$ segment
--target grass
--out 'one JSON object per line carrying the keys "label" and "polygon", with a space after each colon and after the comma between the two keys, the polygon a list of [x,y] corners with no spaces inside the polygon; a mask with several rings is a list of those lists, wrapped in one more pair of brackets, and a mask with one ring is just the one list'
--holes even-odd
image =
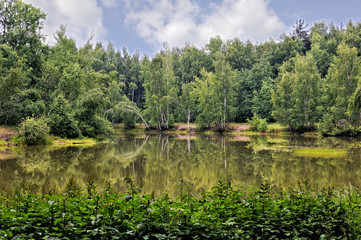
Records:
{"label": "grass", "polygon": [[8,140],[16,136],[18,133],[17,127],[13,126],[0,126],[0,146],[8,145]]}
{"label": "grass", "polygon": [[0,146],[7,146],[8,144],[6,141],[0,138]]}
{"label": "grass", "polygon": [[282,125],[278,123],[269,123],[267,128],[267,132],[288,132],[289,130],[287,126]]}
{"label": "grass", "polygon": [[15,126],[0,126],[0,134],[9,135],[16,135],[18,132],[17,127]]}
{"label": "grass", "polygon": [[280,144],[276,144],[258,143],[252,143],[252,141],[249,145],[249,147],[253,147],[251,148],[256,152],[258,152],[264,150],[278,152],[290,152],[292,151],[288,146]]}
{"label": "grass", "polygon": [[[17,146],[22,145],[22,144],[18,135],[18,130],[16,126],[0,126],[0,146],[6,146],[8,147],[13,146]],[[65,139],[55,136],[49,136],[49,145],[53,145],[51,144],[60,145],[85,144],[88,145],[96,143],[96,140],[90,138],[72,139]]]}
{"label": "grass", "polygon": [[337,158],[342,157],[347,155],[347,150],[345,149],[339,149],[321,148],[304,148],[300,149],[296,149],[293,151],[293,155],[303,157],[308,157],[327,158]]}
{"label": "grass", "polygon": [[69,145],[78,144],[87,145],[91,145],[96,143],[96,140],[91,138],[72,139],[65,139],[57,137],[52,136],[51,139],[54,145]]}

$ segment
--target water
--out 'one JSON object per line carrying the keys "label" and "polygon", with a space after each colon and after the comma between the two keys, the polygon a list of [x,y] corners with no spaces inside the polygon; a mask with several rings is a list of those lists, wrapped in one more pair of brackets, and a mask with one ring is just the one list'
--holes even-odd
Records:
{"label": "water", "polygon": [[[357,140],[348,140],[332,138],[323,139],[299,137],[286,137],[280,138],[260,136],[254,137],[240,136],[236,137],[219,135],[211,136],[174,136],[161,135],[157,136],[130,136],[121,140],[108,143],[101,143],[91,146],[47,146],[27,147],[11,149],[0,149],[0,190],[11,191],[18,186],[25,186],[34,191],[45,193],[54,190],[59,193],[64,191],[71,178],[80,188],[85,188],[87,181],[91,180],[101,188],[108,182],[112,185],[115,190],[124,192],[126,188],[125,177],[130,177],[148,193],[153,192],[157,195],[163,194],[168,190],[174,194],[179,188],[181,178],[195,192],[209,189],[217,183],[219,179],[231,177],[233,184],[241,184],[245,186],[258,186],[266,180],[273,184],[281,185],[286,187],[293,186],[299,181],[309,179],[314,186],[361,186],[361,155],[360,146]],[[322,148],[345,149],[344,154],[333,154],[318,156],[306,156],[294,154],[296,150],[306,148]]]}

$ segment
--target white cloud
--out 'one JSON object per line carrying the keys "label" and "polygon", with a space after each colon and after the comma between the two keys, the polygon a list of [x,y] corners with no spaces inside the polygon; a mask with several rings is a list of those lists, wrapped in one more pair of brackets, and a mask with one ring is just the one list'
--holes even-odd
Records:
{"label": "white cloud", "polygon": [[201,9],[197,3],[191,0],[137,0],[128,5],[128,10],[126,14],[126,23],[134,26],[139,36],[149,43],[155,45],[159,45],[166,40],[172,46],[183,46],[185,42],[189,42],[199,47],[203,46],[208,42],[210,38],[219,35],[223,39],[232,39],[237,37],[242,40],[263,41],[267,40],[271,37],[277,38],[281,32],[285,30],[285,26],[272,10],[268,6],[269,0],[223,0],[220,4],[210,3],[209,9]]}
{"label": "white cloud", "polygon": [[[42,9],[47,15],[45,23],[44,34],[47,35],[47,43],[54,44],[55,40],[53,36],[61,24],[67,26],[67,35],[75,40],[77,44],[81,46],[84,45],[94,31],[94,41],[101,41],[105,37],[106,31],[102,21],[103,17],[103,9],[98,5],[97,0],[26,0],[24,1]],[[113,0],[102,0],[104,5],[113,3]]]}
{"label": "white cloud", "polygon": [[116,0],[101,0],[102,3],[104,7],[108,8],[112,8],[117,7],[117,5]]}

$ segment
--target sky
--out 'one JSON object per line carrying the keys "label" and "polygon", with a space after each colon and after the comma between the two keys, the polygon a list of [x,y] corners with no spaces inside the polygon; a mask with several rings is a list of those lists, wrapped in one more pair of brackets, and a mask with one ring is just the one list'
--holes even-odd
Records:
{"label": "sky", "polygon": [[46,44],[55,45],[54,34],[58,29],[60,25],[66,25],[67,35],[75,40],[78,47],[82,47],[93,35],[92,42],[103,42],[105,46],[109,41],[113,43],[116,49],[126,48],[128,52],[133,53],[138,50],[142,54],[153,54],[159,51],[165,41],[171,47],[177,46],[182,47],[187,43],[201,48],[206,45],[211,37],[219,36],[224,40],[238,38],[243,41],[249,40],[256,44],[272,39],[277,41],[283,33],[290,34],[297,19],[303,19],[310,27],[316,22],[334,23],[337,27],[341,24],[346,25],[349,20],[356,22],[361,21],[361,0],[355,0],[229,0],[92,0],[24,0],[24,1],[42,9],[47,15],[43,32],[46,36]]}

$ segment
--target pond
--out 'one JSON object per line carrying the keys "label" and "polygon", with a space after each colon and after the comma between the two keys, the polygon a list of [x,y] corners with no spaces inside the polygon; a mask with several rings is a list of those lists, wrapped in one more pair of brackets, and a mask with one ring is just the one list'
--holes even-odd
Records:
{"label": "pond", "polygon": [[172,195],[177,192],[182,180],[192,191],[197,192],[211,188],[221,179],[230,178],[233,184],[248,186],[258,186],[266,180],[270,183],[288,187],[294,186],[298,181],[303,182],[308,178],[313,186],[361,186],[361,148],[358,140],[293,136],[285,137],[255,136],[230,136],[216,135],[212,136],[159,135],[155,136],[128,136],[116,141],[105,143],[100,143],[90,146],[83,145],[61,146],[41,146],[4,149],[0,150],[0,190],[11,191],[18,186],[25,186],[34,191],[38,192],[47,193],[53,190],[57,192],[64,192],[70,180],[79,187],[84,188],[89,180],[93,181],[100,188],[104,187],[107,182],[117,191],[126,191],[125,177],[132,178],[137,184],[143,186],[145,193],[164,194],[168,189]]}

